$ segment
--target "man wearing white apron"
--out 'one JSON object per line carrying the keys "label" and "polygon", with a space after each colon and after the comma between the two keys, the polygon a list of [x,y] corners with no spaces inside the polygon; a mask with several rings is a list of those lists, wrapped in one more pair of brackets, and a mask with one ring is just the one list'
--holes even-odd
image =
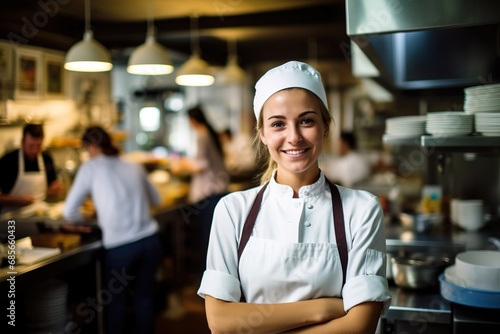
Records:
{"label": "man wearing white apron", "polygon": [[24,206],[44,201],[48,192],[55,193],[62,190],[62,183],[57,178],[55,167],[51,158],[48,154],[42,153],[43,129],[41,125],[29,124],[24,127],[21,148],[5,155],[0,161],[0,173],[1,177],[0,184],[0,203],[3,213],[9,212],[14,213]]}

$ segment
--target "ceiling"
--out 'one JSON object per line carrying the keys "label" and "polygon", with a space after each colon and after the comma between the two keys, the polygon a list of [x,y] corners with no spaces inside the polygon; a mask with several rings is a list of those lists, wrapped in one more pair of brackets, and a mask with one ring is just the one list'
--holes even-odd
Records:
{"label": "ceiling", "polygon": [[[174,63],[186,59],[192,52],[192,34],[190,30],[193,25],[199,27],[199,45],[202,58],[214,65],[225,65],[227,58],[229,40],[235,41],[239,63],[244,67],[263,62],[272,62],[295,59],[299,60],[332,61],[345,59],[341,46],[343,42],[347,42],[344,0],[185,0],[181,1],[153,0],[103,0],[90,2],[90,25],[94,34],[94,38],[111,50],[115,62],[125,61],[133,48],[143,43],[145,39],[148,21],[154,23],[157,33],[157,41],[173,52]],[[0,31],[3,39],[15,40],[31,45],[66,51],[74,44],[82,39],[85,25],[85,0],[49,0],[45,1],[17,0],[3,2],[0,6]]]}

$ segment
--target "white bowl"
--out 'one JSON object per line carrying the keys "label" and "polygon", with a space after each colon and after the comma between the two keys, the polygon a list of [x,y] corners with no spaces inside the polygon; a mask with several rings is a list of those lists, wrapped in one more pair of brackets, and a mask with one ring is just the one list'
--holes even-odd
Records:
{"label": "white bowl", "polygon": [[456,211],[453,213],[456,214],[456,225],[467,231],[476,231],[480,229],[485,225],[486,221],[484,218],[483,209],[483,200],[459,200],[456,208],[451,209]]}
{"label": "white bowl", "polygon": [[476,289],[496,291],[500,291],[500,251],[480,250],[475,250],[471,251],[468,251],[457,254],[455,260],[455,273],[458,279],[467,287]]}

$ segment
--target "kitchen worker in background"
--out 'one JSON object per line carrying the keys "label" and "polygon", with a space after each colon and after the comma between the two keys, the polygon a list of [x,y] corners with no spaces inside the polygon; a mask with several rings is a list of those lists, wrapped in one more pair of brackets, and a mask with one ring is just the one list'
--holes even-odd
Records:
{"label": "kitchen worker in background", "polygon": [[182,216],[186,223],[191,222],[195,222],[199,225],[201,232],[201,245],[203,253],[203,264],[205,261],[205,255],[208,244],[209,233],[211,225],[213,212],[215,206],[221,197],[227,193],[230,177],[225,166],[223,147],[218,134],[207,119],[205,114],[199,105],[188,110],[188,116],[190,125],[196,133],[196,153],[192,159],[186,158],[172,162],[171,170],[173,174],[186,173],[191,175],[190,191],[188,197],[189,205],[182,205],[179,209]]}
{"label": "kitchen worker in background", "polygon": [[[162,256],[162,251],[158,231],[158,224],[150,214],[150,208],[160,203],[160,196],[148,179],[145,171],[141,165],[125,161],[120,158],[118,149],[113,144],[110,136],[102,127],[93,126],[86,129],[82,138],[82,145],[89,152],[90,160],[81,165],[66,199],[63,214],[64,218],[71,222],[80,222],[84,220],[79,207],[90,196],[96,209],[97,221],[102,231],[104,254],[103,272],[104,286],[109,286],[110,282],[116,282],[117,274],[126,280],[121,279],[122,286],[117,286],[109,300],[105,305],[105,325],[107,334],[117,334],[129,332],[126,328],[127,299],[132,290],[135,324],[135,333],[154,333],[154,311],[155,275]],[[72,226],[64,226],[70,232]]]}
{"label": "kitchen worker in background", "polygon": [[357,140],[355,136],[352,132],[341,132],[340,139],[337,150],[338,156],[328,160],[324,163],[323,170],[326,176],[334,182],[336,182],[346,187],[355,187],[357,183],[366,180],[371,173],[370,161],[363,155],[357,151]]}
{"label": "kitchen worker in background", "polygon": [[261,177],[262,186],[247,190],[231,193],[220,200],[215,210],[209,246],[207,264],[198,293],[204,298],[208,323],[212,332],[223,333],[374,333],[381,313],[389,307],[391,299],[385,274],[386,261],[383,213],[377,197],[367,192],[334,185],[327,180],[319,168],[318,161],[324,142],[328,137],[331,119],[320,73],[309,65],[301,62],[291,61],[268,71],[255,85],[254,112],[257,120],[256,139],[259,152],[268,156],[268,168]]}
{"label": "kitchen worker in background", "polygon": [[64,184],[58,179],[55,165],[51,157],[47,152],[43,152],[42,148],[44,137],[44,132],[42,124],[26,124],[23,129],[21,143],[21,147],[6,154],[0,160],[0,206],[3,207],[3,212],[12,211],[31,204],[44,201],[47,196],[59,196],[64,190]]}
{"label": "kitchen worker in background", "polygon": [[226,167],[230,173],[239,174],[237,173],[254,172],[256,167],[255,159],[252,149],[250,136],[247,137],[242,134],[233,135],[232,131],[228,128],[219,133],[219,137],[223,146],[224,156]]}

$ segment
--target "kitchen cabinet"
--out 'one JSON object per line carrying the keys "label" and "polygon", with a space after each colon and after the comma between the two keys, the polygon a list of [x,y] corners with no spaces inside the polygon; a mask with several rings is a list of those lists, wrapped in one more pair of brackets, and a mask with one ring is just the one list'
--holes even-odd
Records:
{"label": "kitchen cabinet", "polygon": [[[17,265],[11,270],[7,267],[0,268],[0,292],[2,296],[2,306],[4,310],[8,307],[7,303],[15,302],[15,329],[19,332],[28,332],[26,325],[26,306],[30,301],[30,292],[39,287],[37,285],[56,278],[68,284],[68,296],[67,294],[69,316],[66,328],[72,332],[89,333],[98,333],[101,325],[101,313],[95,311],[92,318],[91,306],[87,300],[96,300],[101,289],[99,253],[101,249],[101,240],[92,235],[91,237],[82,239],[81,244],[70,249],[62,250],[60,254],[51,257],[29,265]],[[0,326],[2,333],[9,333],[13,332],[11,327],[4,320]],[[15,291],[11,298],[6,298],[11,291]],[[20,224],[16,224],[18,231],[21,236]]]}

